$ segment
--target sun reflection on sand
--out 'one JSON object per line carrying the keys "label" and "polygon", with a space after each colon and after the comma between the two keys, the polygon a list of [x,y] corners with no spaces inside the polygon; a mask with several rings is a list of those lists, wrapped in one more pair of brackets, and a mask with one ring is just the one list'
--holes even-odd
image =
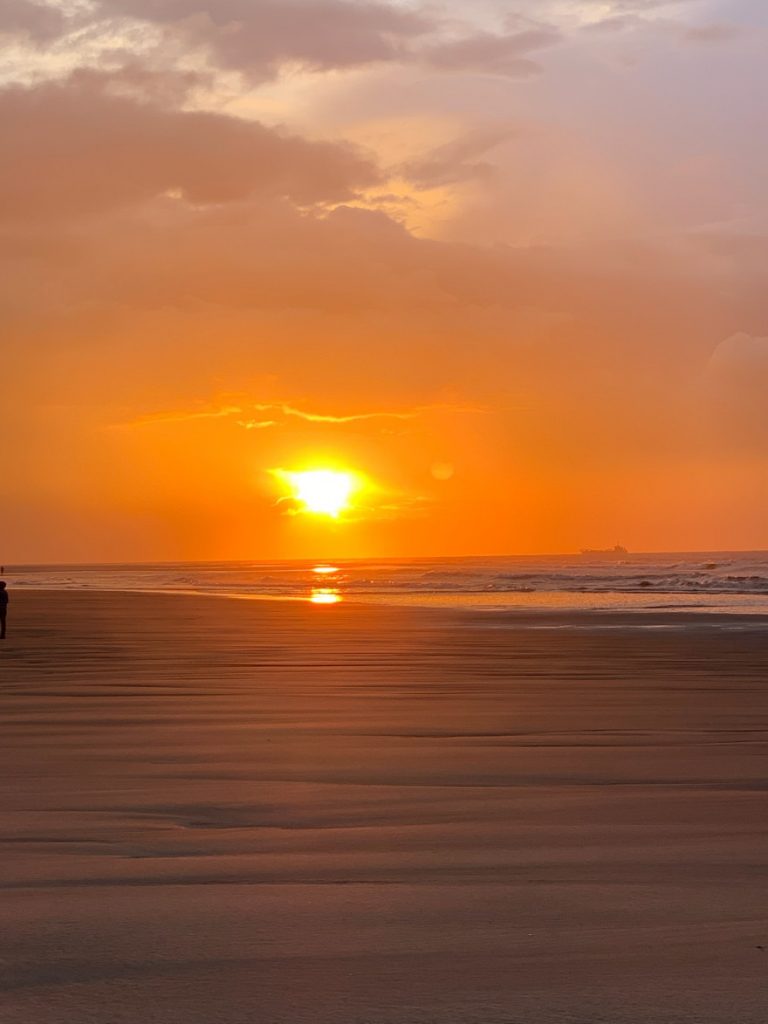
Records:
{"label": "sun reflection on sand", "polygon": [[309,599],[311,603],[319,605],[331,605],[340,603],[343,599],[338,590],[330,589],[314,589]]}

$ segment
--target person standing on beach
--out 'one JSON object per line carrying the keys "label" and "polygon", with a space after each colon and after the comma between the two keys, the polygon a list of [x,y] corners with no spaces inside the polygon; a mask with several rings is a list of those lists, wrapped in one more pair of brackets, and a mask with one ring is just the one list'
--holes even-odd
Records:
{"label": "person standing on beach", "polygon": [[0,580],[0,639],[5,639],[6,635],[6,629],[7,609],[9,601],[9,598],[5,581]]}

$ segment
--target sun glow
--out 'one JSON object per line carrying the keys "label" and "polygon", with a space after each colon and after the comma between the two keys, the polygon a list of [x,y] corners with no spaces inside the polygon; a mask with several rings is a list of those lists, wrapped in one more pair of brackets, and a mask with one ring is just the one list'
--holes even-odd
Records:
{"label": "sun glow", "polygon": [[338,518],[340,514],[350,507],[352,497],[359,484],[352,473],[327,469],[318,469],[298,472],[280,470],[275,473],[291,488],[292,496],[299,505],[301,511]]}

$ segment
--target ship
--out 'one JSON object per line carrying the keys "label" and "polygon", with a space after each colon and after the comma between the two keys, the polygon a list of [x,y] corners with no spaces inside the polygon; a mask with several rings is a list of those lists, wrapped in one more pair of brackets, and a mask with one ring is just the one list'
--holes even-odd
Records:
{"label": "ship", "polygon": [[617,543],[612,549],[582,549],[580,553],[583,557],[588,557],[606,559],[621,559],[629,554],[628,550]]}

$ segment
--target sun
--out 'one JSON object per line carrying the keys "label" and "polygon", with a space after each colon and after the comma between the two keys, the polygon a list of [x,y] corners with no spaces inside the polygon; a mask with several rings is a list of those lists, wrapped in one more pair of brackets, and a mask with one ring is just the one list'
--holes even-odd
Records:
{"label": "sun", "polygon": [[317,469],[298,472],[280,470],[277,475],[286,482],[291,489],[293,498],[302,505],[302,511],[336,518],[350,506],[352,496],[357,488],[357,481],[352,473],[328,469]]}

